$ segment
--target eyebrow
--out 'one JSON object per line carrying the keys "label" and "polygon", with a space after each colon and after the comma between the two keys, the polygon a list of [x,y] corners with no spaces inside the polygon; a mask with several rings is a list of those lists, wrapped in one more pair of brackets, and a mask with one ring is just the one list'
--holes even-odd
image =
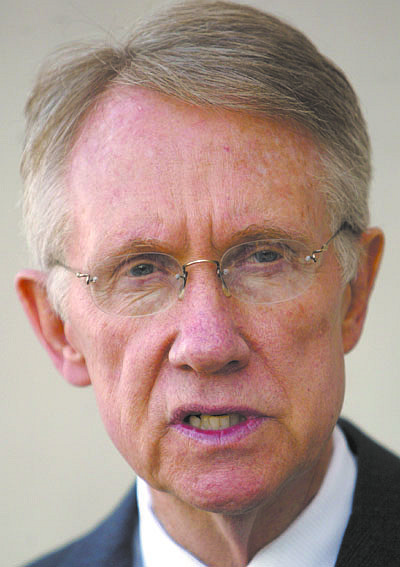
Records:
{"label": "eyebrow", "polygon": [[[267,240],[274,239],[295,240],[306,243],[310,243],[310,235],[303,231],[293,230],[288,230],[273,225],[269,222],[258,224],[252,224],[226,237],[225,246],[216,245],[212,239],[211,246],[216,252],[221,254],[232,247],[242,243],[257,240]],[[92,266],[108,259],[128,255],[144,252],[158,252],[172,255],[173,256],[185,256],[188,248],[186,239],[179,243],[180,248],[179,255],[176,246],[176,242],[172,244],[155,238],[135,238],[127,241],[120,246],[109,249],[103,254],[97,252],[91,262]]]}
{"label": "eyebrow", "polygon": [[91,262],[92,265],[106,260],[112,258],[144,252],[157,252],[174,255],[173,246],[170,244],[161,240],[152,238],[134,238],[124,242],[121,246],[117,246],[102,253],[96,253]]}
{"label": "eyebrow", "polygon": [[260,224],[252,224],[244,229],[234,233],[230,240],[232,242],[231,246],[252,240],[268,240],[273,239],[294,240],[306,243],[310,243],[310,235],[303,231],[297,230],[286,230],[281,227],[275,226],[269,222],[267,222]]}

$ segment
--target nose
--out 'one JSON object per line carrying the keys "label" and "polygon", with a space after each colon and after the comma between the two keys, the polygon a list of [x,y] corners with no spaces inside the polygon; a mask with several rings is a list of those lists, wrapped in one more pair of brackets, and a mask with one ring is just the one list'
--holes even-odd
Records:
{"label": "nose", "polygon": [[235,317],[232,302],[236,301],[224,295],[220,281],[215,275],[215,269],[208,269],[204,266],[192,269],[184,296],[180,302],[179,309],[180,319],[178,325],[178,332],[169,352],[169,361],[173,366],[205,374],[228,373],[236,371],[247,365],[250,353],[249,346],[240,331],[238,321]]}

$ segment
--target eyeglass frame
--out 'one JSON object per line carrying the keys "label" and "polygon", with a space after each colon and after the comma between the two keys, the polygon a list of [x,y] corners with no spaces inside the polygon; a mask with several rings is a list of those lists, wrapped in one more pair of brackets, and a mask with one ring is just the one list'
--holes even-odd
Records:
{"label": "eyeglass frame", "polygon": [[[187,268],[193,265],[201,263],[213,263],[216,267],[216,273],[221,282],[223,291],[226,297],[231,297],[231,293],[225,283],[221,269],[220,261],[209,259],[198,259],[182,264],[177,261],[182,270],[182,274],[177,274],[176,277],[183,279],[183,285],[177,299],[181,299],[183,296],[187,282],[188,276]],[[327,251],[329,245],[339,233],[345,230],[349,230],[355,234],[358,234],[348,222],[344,221],[329,239],[322,245],[318,248],[312,251],[309,255],[305,256],[304,261],[309,262],[317,263],[319,256]],[[84,279],[87,286],[97,281],[98,277],[89,273],[79,271],[61,262],[57,261],[53,265],[61,267],[73,274],[79,279]],[[131,315],[131,317],[139,317],[142,315]],[[148,315],[157,313],[157,310],[153,313],[148,313]]]}

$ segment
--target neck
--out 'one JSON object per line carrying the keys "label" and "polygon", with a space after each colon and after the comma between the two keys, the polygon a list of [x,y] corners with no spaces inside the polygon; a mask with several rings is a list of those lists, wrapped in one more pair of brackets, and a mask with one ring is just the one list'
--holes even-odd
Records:
{"label": "neck", "polygon": [[320,488],[328,466],[332,451],[332,443],[330,443],[320,460],[315,466],[294,481],[289,481],[281,490],[279,495],[267,499],[257,506],[249,510],[241,510],[234,513],[216,513],[196,508],[169,493],[151,489],[153,511],[164,528],[175,541],[209,567],[246,567],[257,552],[281,534],[296,518],[310,502]]}

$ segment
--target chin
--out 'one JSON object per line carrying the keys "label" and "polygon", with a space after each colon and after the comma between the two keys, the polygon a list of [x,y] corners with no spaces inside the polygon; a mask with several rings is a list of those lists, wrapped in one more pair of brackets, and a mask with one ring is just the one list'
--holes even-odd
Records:
{"label": "chin", "polygon": [[267,502],[276,492],[276,484],[272,479],[268,481],[258,470],[252,471],[243,471],[237,469],[214,472],[214,474],[198,475],[194,478],[182,479],[174,493],[188,505],[208,512],[231,515],[245,513]]}

